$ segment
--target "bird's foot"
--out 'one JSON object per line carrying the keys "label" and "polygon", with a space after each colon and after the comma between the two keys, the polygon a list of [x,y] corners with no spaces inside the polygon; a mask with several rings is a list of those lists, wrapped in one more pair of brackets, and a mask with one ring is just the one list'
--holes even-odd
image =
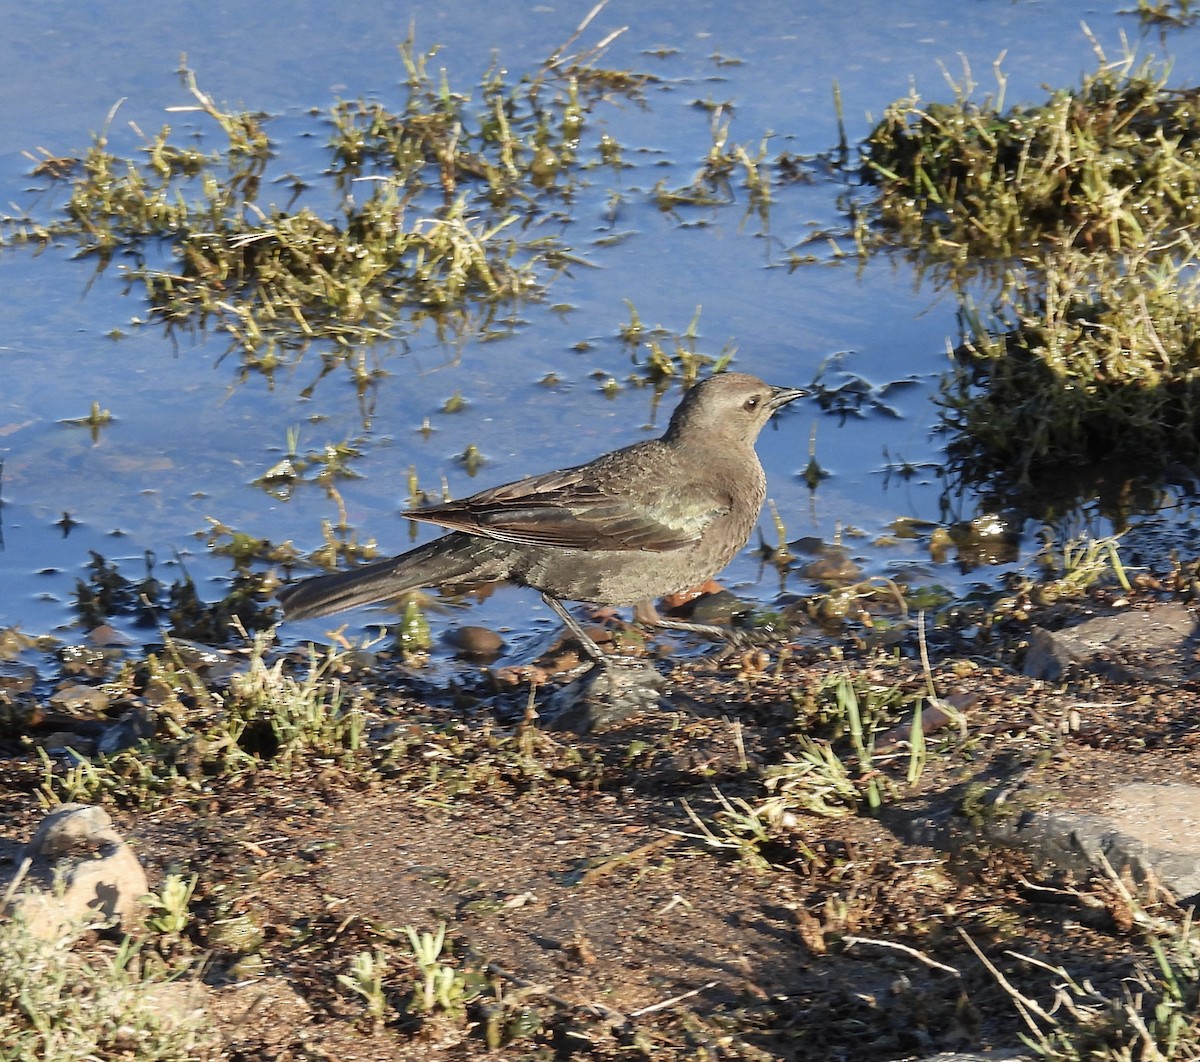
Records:
{"label": "bird's foot", "polygon": [[781,648],[789,644],[791,640],[787,632],[768,627],[734,627],[722,629],[722,639],[724,643],[718,651],[708,658],[713,663],[719,665],[740,654],[756,653]]}

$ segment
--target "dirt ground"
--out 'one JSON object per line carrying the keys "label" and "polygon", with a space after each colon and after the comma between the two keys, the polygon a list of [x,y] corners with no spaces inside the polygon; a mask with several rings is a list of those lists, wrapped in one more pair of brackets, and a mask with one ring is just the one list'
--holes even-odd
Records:
{"label": "dirt ground", "polygon": [[[602,734],[580,736],[498,721],[480,706],[431,706],[378,669],[363,677],[374,721],[369,752],[357,764],[313,759],[288,771],[267,768],[169,795],[156,808],[108,808],[157,884],[168,870],[199,874],[188,945],[208,954],[203,991],[233,1060],[553,1058],[894,1059],[1017,1046],[1023,1019],[966,936],[1017,989],[1050,1008],[1057,979],[1022,956],[1068,971],[1115,995],[1148,954],[1119,888],[1100,874],[1084,881],[973,839],[982,820],[1047,805],[1084,807],[1107,781],[1200,779],[1200,720],[1193,688],[1139,687],[1080,675],[1054,686],[1022,677],[1008,649],[987,660],[946,653],[931,673],[938,695],[964,711],[964,723],[931,731],[926,771],[910,786],[906,695],[928,688],[921,666],[890,651],[840,664],[821,651],[801,651],[760,671],[700,662],[675,667],[665,703]],[[898,690],[895,732],[880,737],[873,770],[885,793],[882,809],[825,817],[797,810],[759,836],[738,829],[737,812],[763,803],[769,769],[798,754],[800,736],[817,732],[845,750],[846,734],[814,712],[815,692],[842,670],[855,675],[861,689]],[[0,761],[0,822],[7,837],[26,838],[40,816],[41,763],[17,755]],[[422,1012],[417,968],[404,926],[428,933],[447,925],[441,963],[461,971],[462,1002]],[[364,951],[383,958],[386,1011],[378,1022],[339,978]],[[955,843],[935,849],[903,841],[913,820],[952,822]],[[1141,890],[1147,910],[1170,911],[1167,899]]]}

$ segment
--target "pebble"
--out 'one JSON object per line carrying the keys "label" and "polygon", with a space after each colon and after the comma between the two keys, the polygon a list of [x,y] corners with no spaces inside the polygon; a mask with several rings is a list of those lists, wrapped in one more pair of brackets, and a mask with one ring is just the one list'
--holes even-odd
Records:
{"label": "pebble", "polygon": [[447,635],[447,641],[456,649],[456,655],[474,659],[493,659],[505,650],[505,642],[501,636],[487,627],[471,625],[465,625],[451,629]]}
{"label": "pebble", "polygon": [[74,714],[89,713],[96,715],[103,713],[108,707],[110,702],[108,695],[98,688],[81,684],[73,684],[61,688],[50,695],[50,704],[58,710]]}

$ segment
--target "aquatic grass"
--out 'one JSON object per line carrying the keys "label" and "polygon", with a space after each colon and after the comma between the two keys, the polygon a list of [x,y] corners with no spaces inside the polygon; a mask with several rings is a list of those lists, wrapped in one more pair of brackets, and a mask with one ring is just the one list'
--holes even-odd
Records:
{"label": "aquatic grass", "polygon": [[1143,26],[1172,27],[1182,28],[1194,24],[1198,17],[1193,0],[1142,0],[1138,0],[1136,9],[1124,9],[1121,14],[1136,14]]}
{"label": "aquatic grass", "polygon": [[654,384],[660,395],[673,378],[688,384],[694,383],[705,368],[713,373],[721,371],[731,362],[737,347],[728,341],[714,356],[698,349],[699,327],[702,307],[698,306],[687,327],[680,332],[660,324],[648,326],[643,322],[635,305],[631,300],[625,300],[630,316],[629,321],[617,328],[616,337],[643,378]]}
{"label": "aquatic grass", "polygon": [[[143,291],[153,319],[176,331],[216,327],[227,335],[245,371],[271,375],[317,345],[324,363],[321,375],[344,363],[362,389],[374,375],[361,350],[433,322],[438,329],[476,328],[490,306],[540,297],[566,250],[544,224],[556,221],[546,196],[567,202],[591,160],[614,153],[600,152],[591,112],[612,96],[638,101],[649,77],[597,65],[611,36],[590,48],[567,52],[596,11],[536,72],[510,84],[496,62],[484,76],[478,102],[451,87],[447,72],[432,73],[411,32],[400,46],[408,99],[394,111],[377,101],[338,101],[328,114],[332,209],[318,209],[312,189],[298,208],[263,202],[276,156],[267,115],[224,108],[201,90],[191,69],[180,70],[192,103],[173,111],[196,114],[219,129],[218,146],[180,145],[170,126],[150,135],[138,130],[140,157],[124,157],[114,149],[109,133],[117,107],[80,159],[38,158],[35,173],[49,183],[68,183],[69,196],[59,215],[42,222],[25,215],[3,219],[5,244],[68,242],[104,267],[117,256],[127,257],[126,283]],[[295,201],[301,185],[284,177]]]}
{"label": "aquatic grass", "polygon": [[[1174,463],[1191,465],[1200,459],[1200,342],[1195,322],[1200,304],[1200,253],[1190,232],[1200,219],[1200,87],[1167,87],[1168,67],[1127,53],[1111,62],[1096,45],[1097,67],[1074,88],[1056,91],[1040,104],[1005,107],[1005,76],[996,64],[997,93],[978,102],[969,68],[952,86],[951,101],[924,103],[915,94],[892,104],[863,145],[861,176],[877,190],[873,202],[854,201],[876,223],[867,240],[872,248],[899,245],[959,295],[962,338],[939,396],[952,491],[982,485],[1026,512],[1062,506],[1064,489],[1090,496],[1097,486],[1081,473],[1093,465],[1119,496],[1120,461],[1136,454],[1136,474],[1152,478]],[[1064,468],[1080,483],[1067,484]]]}
{"label": "aquatic grass", "polygon": [[775,158],[769,157],[767,149],[769,135],[762,137],[757,145],[739,144],[730,140],[731,119],[726,116],[726,105],[714,105],[709,108],[711,145],[700,168],[688,185],[671,188],[664,179],[657,182],[652,191],[653,201],[662,212],[674,215],[687,208],[712,208],[728,206],[736,201],[735,184],[746,192],[745,218],[758,217],[763,232],[768,231],[769,210],[773,199],[774,182],[785,183],[802,170],[805,160],[785,153]]}
{"label": "aquatic grass", "polygon": [[969,67],[960,82],[951,81],[953,101],[924,103],[915,93],[890,105],[863,145],[861,176],[879,190],[873,205],[880,223],[904,244],[919,242],[927,252],[961,260],[969,256],[1010,257],[1046,241],[1071,243],[1082,248],[1136,249],[1157,229],[1193,225],[1200,221],[1200,175],[1197,142],[1200,137],[1200,89],[1167,87],[1167,66],[1129,54],[1111,62],[1093,41],[1099,66],[1075,88],[1058,90],[1040,105],[1004,107],[1006,81],[996,63],[997,94],[977,103]]}

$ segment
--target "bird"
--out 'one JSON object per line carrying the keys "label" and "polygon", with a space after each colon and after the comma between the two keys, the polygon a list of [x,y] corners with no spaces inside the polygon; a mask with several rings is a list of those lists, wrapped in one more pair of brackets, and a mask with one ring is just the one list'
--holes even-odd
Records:
{"label": "bird", "polygon": [[403,517],[440,526],[449,533],[395,557],[303,580],[277,594],[286,619],[319,617],[363,605],[383,602],[420,588],[464,589],[501,580],[540,591],[545,602],[565,623],[594,663],[604,663],[605,655],[561,602],[569,601],[611,606],[636,606],[635,616],[655,626],[720,636],[720,628],[660,618],[652,607],[655,599],[701,585],[719,573],[748,542],[766,497],[766,477],[754,447],[758,436],[774,413],[809,392],[799,388],[771,386],[751,374],[721,371],[688,388],[660,438],[639,441],[585,463],[486,489],[462,499],[406,511]]}

